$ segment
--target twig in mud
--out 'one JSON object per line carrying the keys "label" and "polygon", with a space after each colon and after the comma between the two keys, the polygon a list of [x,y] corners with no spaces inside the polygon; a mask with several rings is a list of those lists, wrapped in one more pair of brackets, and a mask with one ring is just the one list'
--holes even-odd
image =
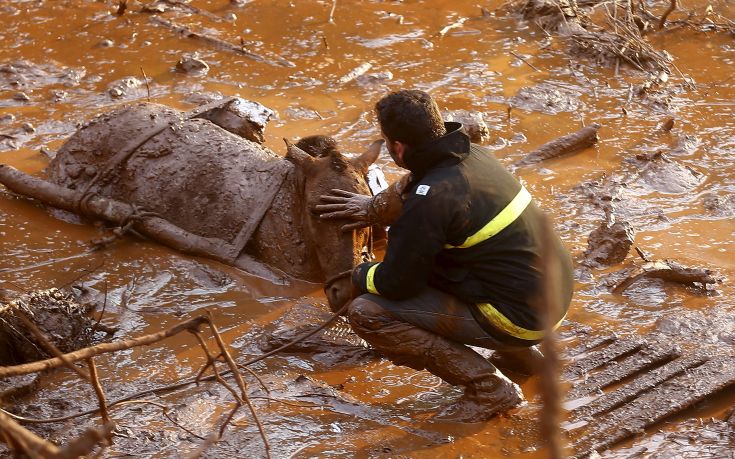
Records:
{"label": "twig in mud", "polygon": [[457,21],[453,23],[446,26],[440,30],[438,34],[440,37],[444,37],[448,32],[456,28],[458,28],[462,27],[465,22],[466,22],[468,18],[462,18]]}
{"label": "twig in mud", "polygon": [[137,276],[134,275],[130,283],[130,287],[126,287],[122,294],[121,293],[120,303],[119,307],[123,309],[128,309],[128,303],[134,292],[136,287],[137,281]]}
{"label": "twig in mud", "polygon": [[150,401],[144,400],[128,400],[130,401],[122,402],[116,406],[118,407],[131,404],[147,404],[155,406],[161,408],[163,415],[175,426],[183,430],[189,434],[193,436],[202,440],[205,440],[205,438],[197,434],[179,423],[172,418],[169,413],[170,407],[157,402]]}
{"label": "twig in mud", "polygon": [[62,289],[78,281],[83,278],[96,272],[105,265],[105,260],[99,263],[99,264],[92,268],[83,269],[81,274],[56,288]]}
{"label": "twig in mud", "polygon": [[93,387],[99,402],[100,412],[103,422],[103,424],[107,424],[111,423],[106,403],[106,398],[99,379],[95,363],[93,357],[89,357],[86,361],[89,371],[90,381]]}
{"label": "twig in mud", "polygon": [[512,51],[510,51],[508,52],[529,66],[533,69],[538,72],[540,72],[540,71],[537,67],[532,64],[526,59]]}
{"label": "twig in mud", "polygon": [[63,262],[78,258],[81,258],[94,253],[93,248],[84,252],[74,255],[52,259],[43,262],[35,263],[17,268],[6,268],[0,269],[0,273],[15,273],[46,266],[61,262]]}
{"label": "twig in mud", "polygon": [[[222,438],[224,432],[234,416],[239,409],[242,405],[241,401],[237,401],[232,409],[229,413],[224,419],[219,429],[218,434],[218,438]],[[270,458],[269,450],[267,447],[266,452],[267,457]]]}
{"label": "twig in mud", "polygon": [[200,15],[217,22],[224,22],[225,20],[217,15],[205,10],[203,10],[194,6],[179,0],[164,0],[165,3],[174,7],[175,8],[180,8],[190,13]]}
{"label": "twig in mud", "polygon": [[187,330],[195,329],[208,322],[208,318],[202,315],[192,318],[164,331],[125,340],[100,344],[75,351],[63,355],[63,358],[56,357],[38,361],[12,366],[0,367],[0,378],[28,374],[60,367],[66,364],[65,362],[74,362],[87,359],[87,358],[103,354],[115,352],[141,346],[153,344]]}
{"label": "twig in mud", "polygon": [[261,55],[248,50],[241,46],[237,46],[233,44],[211,36],[195,32],[187,27],[179,25],[165,19],[158,17],[151,17],[151,22],[165,27],[179,34],[184,37],[197,39],[214,47],[220,49],[235,53],[251,59],[255,61],[269,64],[274,66],[289,67],[293,68],[296,65],[282,57],[278,56],[276,60],[269,59]]}
{"label": "twig in mud", "polygon": [[106,279],[104,282],[104,291],[103,304],[101,312],[99,317],[91,329],[91,333],[93,336],[100,325],[100,323],[104,316],[106,309],[108,297],[108,283]]}
{"label": "twig in mud", "polygon": [[200,379],[204,371],[211,366],[215,380],[221,384],[232,394],[236,401],[240,402],[240,397],[234,388],[222,378],[216,366],[216,359],[219,357],[213,357],[207,345],[198,330],[189,331],[196,337],[208,360],[201,371],[198,373],[197,378]]}
{"label": "twig in mud", "polygon": [[64,354],[50,342],[36,325],[27,315],[25,311],[18,309],[16,311],[16,315],[23,324],[37,339],[48,353],[54,356],[61,361],[61,365],[66,366],[74,372],[81,378],[87,381],[91,381],[89,374],[72,363],[74,362],[65,354]]}
{"label": "twig in mud", "polygon": [[122,16],[125,12],[127,8],[127,1],[129,0],[119,0],[118,3],[118,8],[116,12],[117,17],[118,16]]}
{"label": "twig in mud", "polygon": [[140,70],[142,74],[146,87],[147,93],[147,101],[149,102],[151,101],[150,94],[150,87],[148,82],[148,78],[142,66],[139,66]]}
{"label": "twig in mud", "polygon": [[[58,423],[63,422],[89,414],[93,414],[99,411],[99,408],[90,410],[62,417],[41,419],[37,418],[30,418],[22,416],[0,409],[0,412],[10,417],[14,420],[26,424],[39,424]],[[203,440],[205,439],[174,420],[168,413],[170,408],[160,403],[147,400],[132,399],[113,403],[107,406],[110,410],[122,407],[132,404],[149,404],[161,408],[165,417],[171,421],[173,425],[182,429],[191,435]]]}
{"label": "twig in mud", "polygon": [[670,5],[666,11],[663,14],[658,25],[659,30],[663,29],[665,25],[666,21],[668,17],[677,7],[677,0],[670,0]]}
{"label": "twig in mud", "polygon": [[200,458],[205,451],[217,441],[217,436],[214,434],[209,434],[206,438],[202,444],[191,454],[186,459],[196,459]]}
{"label": "twig in mud", "polygon": [[[53,458],[56,459],[75,459],[81,457],[87,457],[90,452],[97,446],[112,435],[114,428],[114,424],[107,424],[99,428],[88,429],[84,432],[76,439],[72,441]],[[104,450],[104,444],[94,457],[99,457]]]}
{"label": "twig in mud", "polygon": [[52,443],[34,434],[20,425],[4,413],[4,411],[0,410],[0,432],[5,438],[6,442],[12,451],[20,450],[17,452],[27,454],[30,458],[43,457],[52,457],[59,453],[59,448]]}
{"label": "twig in mud", "polygon": [[331,8],[328,19],[328,23],[333,24],[335,23],[334,19],[335,9],[336,11],[337,0],[333,0]]}
{"label": "twig in mud", "polygon": [[238,370],[238,367],[227,348],[214,322],[212,312],[207,311],[211,333],[219,346],[224,357],[239,386],[242,396],[241,400],[246,403],[257,426],[263,440],[267,457],[270,458],[270,447],[265,432],[254,407],[248,397],[246,385],[242,376]]}

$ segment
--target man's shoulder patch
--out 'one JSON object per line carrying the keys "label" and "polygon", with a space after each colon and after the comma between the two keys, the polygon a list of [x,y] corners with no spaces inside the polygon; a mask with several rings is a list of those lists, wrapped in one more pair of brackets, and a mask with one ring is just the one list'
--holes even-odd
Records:
{"label": "man's shoulder patch", "polygon": [[416,193],[418,195],[427,195],[431,187],[428,185],[422,185],[424,184],[417,186]]}

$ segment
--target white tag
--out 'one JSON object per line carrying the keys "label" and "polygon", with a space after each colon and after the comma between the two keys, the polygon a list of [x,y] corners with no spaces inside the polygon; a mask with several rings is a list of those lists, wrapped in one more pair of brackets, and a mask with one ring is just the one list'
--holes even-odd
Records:
{"label": "white tag", "polygon": [[419,195],[427,195],[430,189],[430,186],[428,185],[419,185],[416,190],[416,194]]}
{"label": "white tag", "polygon": [[374,196],[389,187],[384,174],[380,168],[374,164],[369,166],[366,176],[369,188]]}

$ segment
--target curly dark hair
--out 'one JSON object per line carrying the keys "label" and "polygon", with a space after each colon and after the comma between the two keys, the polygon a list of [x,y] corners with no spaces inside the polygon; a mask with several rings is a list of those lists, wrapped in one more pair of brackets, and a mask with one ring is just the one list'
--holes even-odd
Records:
{"label": "curly dark hair", "polygon": [[426,92],[418,90],[402,90],[385,96],[377,102],[375,107],[380,125],[383,132],[391,141],[399,141],[410,146],[416,146],[442,136],[446,133],[445,127],[437,105],[433,98]]}

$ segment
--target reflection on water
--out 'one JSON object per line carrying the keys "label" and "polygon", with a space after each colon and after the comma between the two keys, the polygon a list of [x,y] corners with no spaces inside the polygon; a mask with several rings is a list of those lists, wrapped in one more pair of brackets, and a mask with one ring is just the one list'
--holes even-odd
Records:
{"label": "reflection on water", "polygon": [[[494,153],[508,166],[540,144],[595,121],[603,124],[600,144],[579,154],[516,171],[542,206],[550,212],[568,248],[578,259],[585,247],[587,234],[598,225],[603,213],[576,186],[617,175],[624,199],[614,204],[637,226],[636,243],[654,257],[709,267],[735,280],[733,208],[735,152],[733,48],[726,35],[700,35],[684,29],[649,36],[652,42],[672,53],[681,72],[694,79],[698,89],[685,89],[680,77],[672,75],[670,95],[629,97],[631,85],[642,84],[643,78],[623,70],[619,76],[588,61],[567,58],[560,43],[539,49],[545,36],[534,27],[519,26],[516,18],[504,14],[499,1],[483,6],[493,14],[484,16],[477,5],[446,1],[337,3],[333,24],[327,21],[332,2],[249,2],[239,7],[223,1],[195,0],[188,4],[211,14],[198,14],[163,2],[168,20],[243,46],[270,59],[280,56],[297,64],[293,68],[270,65],[187,38],[152,23],[150,14],[135,12],[142,5],[133,2],[122,18],[115,15],[116,3],[73,0],[61,2],[8,1],[0,5],[0,162],[37,174],[79,122],[124,103],[146,99],[188,110],[201,94],[236,95],[258,101],[278,111],[281,116],[268,127],[266,144],[283,154],[282,138],[324,133],[336,136],[346,152],[360,152],[378,133],[371,109],[385,91],[412,87],[431,91],[444,110],[466,109],[481,113],[489,126]],[[303,295],[323,302],[320,286],[308,284],[275,285],[215,262],[191,259],[149,242],[128,238],[101,252],[90,252],[88,242],[102,234],[94,225],[60,222],[39,206],[0,191],[0,280],[29,290],[67,284],[78,277],[92,299],[108,298],[104,323],[120,326],[119,339],[158,330],[206,308],[213,309],[224,333],[245,354],[259,351],[242,336],[276,317]],[[295,412],[280,408],[282,415],[272,424],[274,450],[287,455],[403,454],[409,450],[417,457],[517,454],[535,458],[538,436],[533,424],[538,406],[534,377],[522,384],[530,403],[511,417],[465,428],[416,421],[422,429],[440,431],[454,440],[428,447],[426,437],[393,427],[364,417],[345,422],[345,416],[304,409],[299,413],[300,425],[290,425]],[[623,333],[648,329],[656,320],[687,310],[732,309],[733,287],[728,282],[717,286],[721,295],[704,297],[657,281],[640,282],[621,296],[610,295],[597,283],[607,272],[580,272],[579,291],[568,318]],[[384,364],[322,368],[303,356],[277,357],[256,367],[257,372],[286,378],[302,371],[330,384],[344,384],[344,392],[375,408],[401,406],[405,418],[421,419],[422,409],[457,395],[430,375]],[[143,385],[191,374],[203,361],[186,337],[176,337],[161,347],[127,352],[99,361],[111,397],[129,393]],[[190,424],[205,426],[222,410],[217,388],[171,396],[189,401],[179,415]],[[43,396],[54,399],[54,384],[63,384],[79,403],[89,403],[91,392],[75,393],[76,381],[61,372],[45,384]],[[194,53],[211,67],[207,75],[188,75],[174,71],[181,56]],[[672,160],[661,170],[640,172],[632,157],[663,151]],[[146,422],[175,437],[179,432],[152,413]],[[385,156],[378,161],[391,179],[401,172]],[[344,75],[367,63],[371,66],[362,76],[345,82]],[[164,439],[192,451],[198,440]],[[252,436],[252,424],[242,421],[232,430]],[[228,440],[261,451],[258,440],[236,440]],[[519,61],[511,52],[529,57],[540,72]],[[674,116],[674,129],[663,133],[657,127]],[[129,444],[146,441],[131,430]],[[723,14],[732,13],[732,5],[717,3]],[[178,450],[163,448],[163,458]],[[122,81],[121,92],[109,90]],[[46,407],[35,415],[50,415]]]}

